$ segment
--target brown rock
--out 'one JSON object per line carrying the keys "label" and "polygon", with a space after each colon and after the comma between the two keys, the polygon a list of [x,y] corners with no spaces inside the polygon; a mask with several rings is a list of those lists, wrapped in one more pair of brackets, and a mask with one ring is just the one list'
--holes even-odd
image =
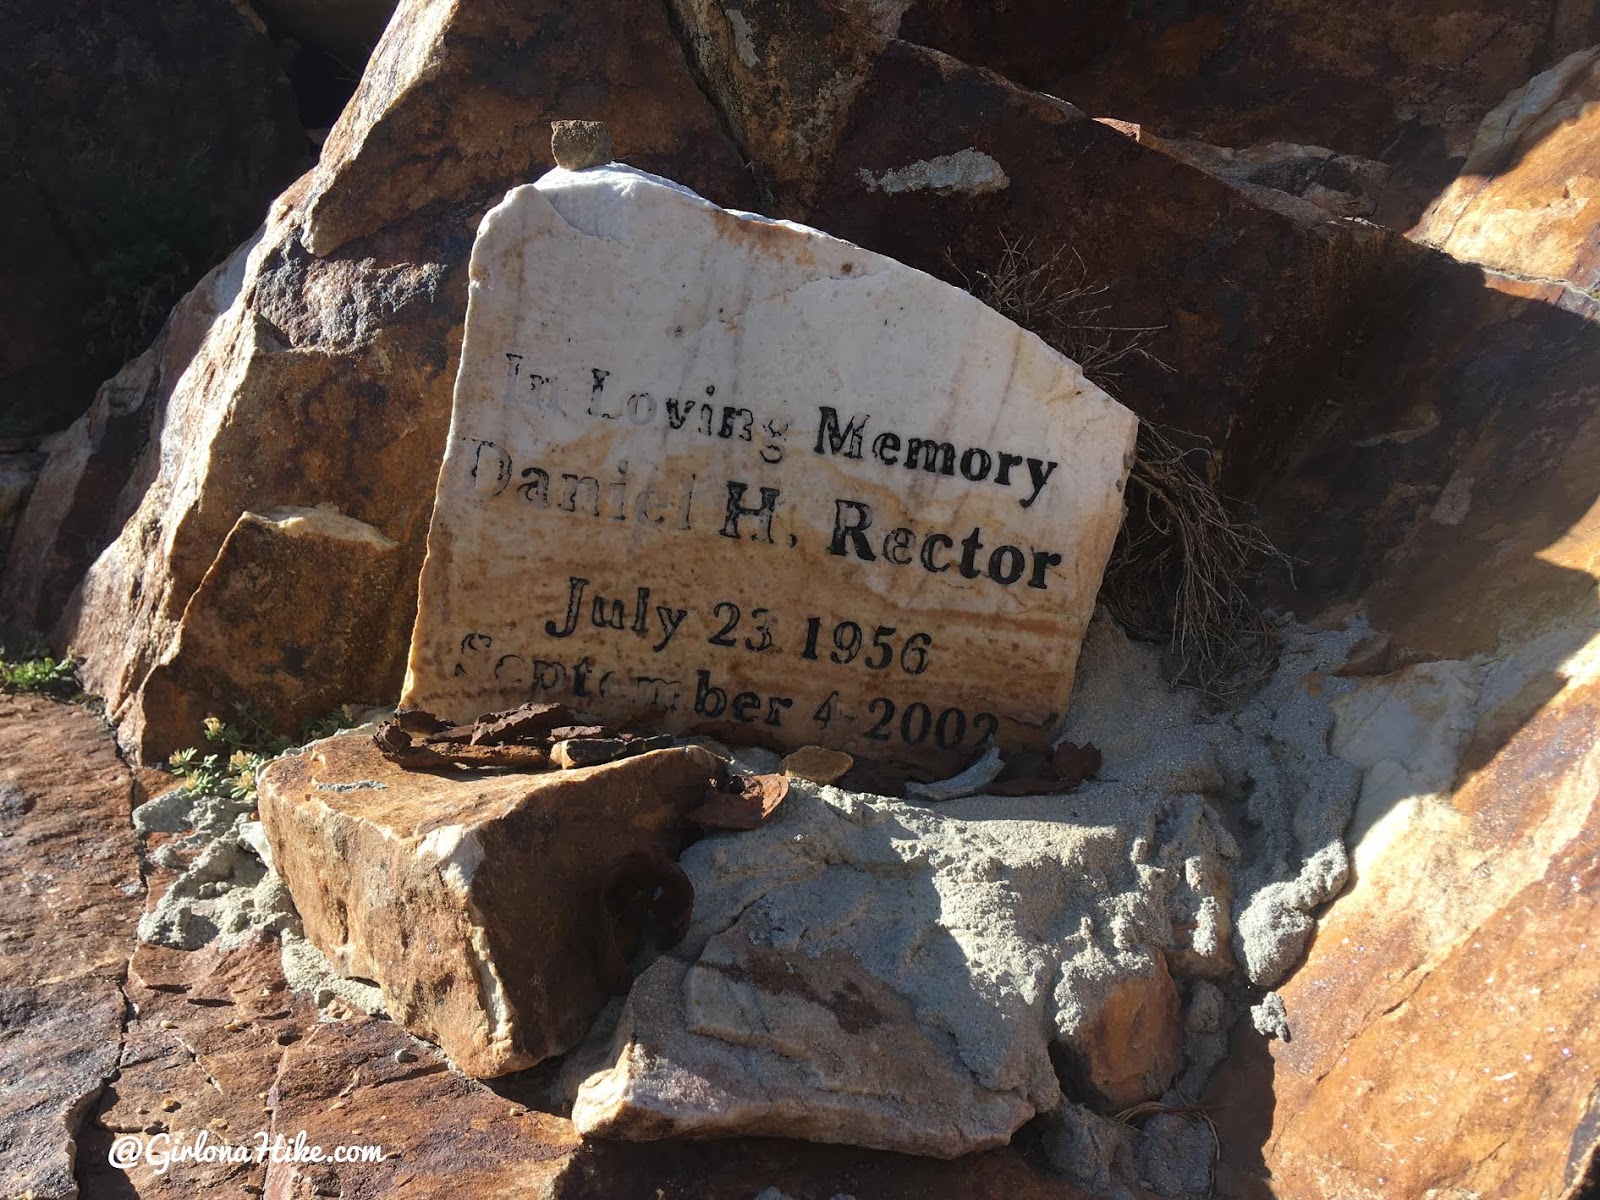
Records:
{"label": "brown rock", "polygon": [[[1142,417],[1207,437],[1222,458],[1225,490],[1239,492],[1281,457],[1281,448],[1311,411],[1302,401],[1307,387],[1324,375],[1379,267],[1397,249],[1382,231],[1323,220],[1321,210],[1302,221],[1268,210],[1223,181],[1129,140],[1052,96],[1030,92],[922,47],[894,41],[880,56],[858,93],[806,218],[831,232],[933,273],[952,276],[951,262],[968,277],[997,268],[1009,243],[1025,242],[1040,262],[1056,252],[1081,265],[1082,281],[1107,290],[1095,296],[1095,324],[1150,329],[1149,358],[1134,356],[1114,364],[1116,396]],[[941,190],[930,171],[955,181]]]}
{"label": "brown rock", "polygon": [[1197,138],[1217,146],[1247,146],[1270,141],[1309,143],[1393,165],[1394,170],[1375,219],[1403,231],[1456,173],[1479,121],[1507,92],[1574,51],[1600,40],[1594,0],[1333,0],[1261,0],[1244,6],[1129,6],[1100,0],[1063,9],[1049,0],[1017,0],[1004,6],[975,6],[956,0],[914,0],[900,22],[899,37],[930,46],[1086,109],[1135,122],[1163,137]]}
{"label": "brown rock", "polygon": [[193,0],[152,7],[130,0],[70,2],[8,11],[6,43],[0,49],[0,207],[8,215],[0,234],[0,322],[8,332],[0,352],[0,437],[60,429],[86,409],[97,385],[147,344],[167,310],[200,276],[257,226],[270,199],[310,162],[310,150],[272,44],[248,8]]}
{"label": "brown rock", "polygon": [[412,1043],[390,1024],[359,1019],[319,1024],[285,1053],[281,1075],[271,1094],[275,1129],[290,1134],[305,1130],[307,1143],[330,1148],[350,1144],[382,1146],[384,1162],[352,1164],[274,1163],[267,1168],[267,1195],[335,1194],[355,1200],[393,1195],[439,1200],[460,1195],[463,1187],[484,1198],[540,1195],[578,1142],[568,1121],[514,1104],[490,1089],[449,1069],[442,1055],[414,1045],[414,1061],[397,1061],[395,1049]]}
{"label": "brown rock", "polygon": [[[548,35],[557,8],[511,10],[479,0],[460,5],[418,0],[398,11],[358,92],[326,143],[321,166],[279,198],[263,234],[192,357],[169,338],[169,363],[110,391],[51,459],[16,539],[6,589],[29,598],[35,624],[50,625],[58,604],[93,565],[53,636],[83,650],[89,684],[130,733],[144,729],[142,685],[154,665],[170,656],[187,606],[243,513],[328,504],[400,544],[403,585],[384,602],[391,614],[410,612],[447,424],[465,303],[467,258],[476,221],[508,188],[542,173],[549,122],[573,111],[605,120],[628,160],[727,203],[748,203],[745,179],[708,103],[697,93],[661,8],[620,0],[559,15],[560,39]],[[404,629],[371,652],[360,693],[392,698],[402,681]],[[112,426],[160,430],[131,466]],[[152,739],[137,750],[153,757],[177,748]],[[535,44],[488,72],[480,64]]]}
{"label": "brown rock", "polygon": [[[576,117],[605,123],[625,161],[655,173],[665,174],[716,200],[733,200],[746,192],[737,161],[719,127],[715,113],[695,87],[663,10],[628,0],[613,0],[575,12],[548,3],[510,8],[478,0],[454,6],[436,0],[407,0],[396,9],[355,95],[332,131],[300,204],[307,248],[319,259],[439,200],[468,201],[471,211],[460,232],[469,235],[478,218],[509,186],[534,180],[550,165],[546,150],[552,120]],[[505,65],[493,71],[478,69],[489,60]]]}
{"label": "brown rock", "polygon": [[145,678],[142,703],[130,711],[123,736],[149,747],[202,744],[204,717],[232,712],[234,702],[248,700],[281,734],[292,734],[305,720],[324,715],[347,699],[381,702],[385,695],[370,669],[409,621],[393,600],[405,590],[403,548],[371,527],[326,508],[243,512],[187,606],[176,642]]}
{"label": "brown rock", "polygon": [[1164,957],[1157,951],[1151,957],[1148,974],[1128,978],[1109,993],[1099,1014],[1071,1045],[1069,1054],[1078,1068],[1079,1084],[1101,1110],[1113,1114],[1140,1102],[1157,1098],[1169,1087],[1183,1064],[1183,1031],[1181,1002]]}
{"label": "brown rock", "polygon": [[[1565,687],[1522,726],[1488,763],[1451,788],[1456,762],[1446,761],[1443,786],[1423,780],[1384,793],[1368,791],[1357,814],[1356,885],[1327,916],[1305,963],[1282,989],[1294,1038],[1264,1046],[1246,1031],[1236,1031],[1231,1058],[1213,1081],[1209,1101],[1219,1116],[1231,1189],[1258,1196],[1269,1171],[1274,1195],[1360,1196],[1381,1179],[1385,1195],[1402,1199],[1454,1193],[1505,1197],[1570,1196],[1597,1153],[1594,1084],[1600,1073],[1600,1032],[1592,1018],[1600,977],[1591,942],[1600,917],[1595,865],[1600,859],[1600,814],[1594,776],[1600,761],[1600,671],[1590,612],[1587,645],[1575,659],[1566,646],[1526,644],[1510,659],[1536,679],[1538,662],[1564,661]],[[1398,697],[1422,729],[1451,733],[1437,687]],[[1506,716],[1490,707],[1473,732],[1456,728],[1443,745],[1465,755]],[[1392,708],[1376,724],[1397,724]]]}
{"label": "brown rock", "polygon": [[86,1195],[112,1194],[131,1186],[140,1197],[177,1198],[228,1193],[265,1185],[266,1163],[175,1162],[164,1172],[147,1159],[119,1170],[106,1157],[116,1135],[166,1135],[155,1148],[189,1145],[203,1132],[211,1142],[255,1147],[258,1131],[271,1131],[274,1117],[267,1096],[279,1074],[284,1054],[282,1039],[297,1040],[316,1024],[318,1013],[307,997],[290,992],[281,972],[279,940],[259,933],[238,949],[224,950],[214,944],[193,953],[140,945],[130,964],[128,994],[137,1011],[124,1035],[120,1067],[84,1137],[79,1172]]}
{"label": "brown rock", "polygon": [[118,1065],[125,1004],[121,987],[144,894],[130,823],[131,779],[98,721],[85,709],[37,699],[0,695],[0,872],[6,880],[6,899],[0,911],[0,1115],[8,1151],[0,1161],[0,1192],[7,1196],[70,1197],[76,1195],[74,1168],[80,1126]]}
{"label": "brown rock", "polygon": [[613,161],[614,153],[608,128],[603,122],[585,121],[557,121],[552,123],[551,154],[557,166],[570,170],[580,170],[603,165]]}
{"label": "brown rock", "polygon": [[279,870],[289,886],[309,938],[344,972],[379,983],[390,1015],[409,1030],[440,1045],[462,1071],[488,1077],[527,1067],[573,1046],[611,992],[601,970],[601,946],[617,941],[601,888],[614,863],[639,850],[673,859],[687,840],[681,814],[697,799],[717,760],[700,748],[664,750],[592,768],[538,775],[485,775],[456,770],[411,774],[385,760],[365,735],[348,734],[320,743],[265,770],[260,779],[261,813]]}
{"label": "brown rock", "polygon": [[1515,91],[1485,117],[1458,178],[1434,202],[1411,235],[1456,257],[1511,273],[1567,281],[1592,294],[1600,288],[1600,168],[1594,149],[1600,134],[1600,45],[1575,53]]}
{"label": "brown rock", "polygon": [[1315,600],[1348,599],[1369,613],[1378,634],[1361,656],[1355,691],[1340,699],[1331,746],[1367,773],[1350,831],[1354,883],[1325,916],[1304,962],[1281,990],[1293,1039],[1268,1043],[1241,1027],[1208,1099],[1225,1145],[1219,1190],[1239,1194],[1420,1197],[1457,1194],[1507,1197],[1572,1196],[1594,1161],[1600,1042],[1592,1015],[1600,979],[1588,934],[1596,927],[1595,863],[1600,860],[1600,641],[1595,588],[1600,569],[1599,397],[1592,383],[1600,356],[1600,307],[1578,288],[1500,275],[1441,259],[1428,263],[1400,308],[1409,318],[1380,328],[1331,393],[1344,398],[1316,451],[1288,464],[1293,482],[1273,501],[1309,569],[1301,579]]}
{"label": "brown rock", "polygon": [[854,758],[847,753],[818,746],[806,746],[786,756],[780,763],[780,770],[786,775],[824,785],[834,783],[844,776],[855,764]]}

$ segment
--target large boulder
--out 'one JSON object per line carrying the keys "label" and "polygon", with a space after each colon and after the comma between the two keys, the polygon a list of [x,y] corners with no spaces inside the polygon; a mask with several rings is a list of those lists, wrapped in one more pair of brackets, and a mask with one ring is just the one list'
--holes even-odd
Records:
{"label": "large boulder", "polygon": [[[1278,537],[1304,561],[1296,604],[1366,609],[1377,631],[1347,668],[1358,687],[1338,700],[1331,746],[1365,774],[1350,833],[1354,884],[1323,919],[1305,961],[1281,990],[1291,1037],[1267,1044],[1247,1026],[1234,1030],[1230,1060],[1211,1086],[1226,1165],[1221,1183],[1237,1194],[1370,1196],[1375,1181],[1400,1200],[1450,1194],[1514,1197],[1574,1194],[1593,1174],[1596,1151],[1595,1090],[1600,1049],[1593,1013],[1600,977],[1587,933],[1596,927],[1596,862],[1600,860],[1600,595],[1600,389],[1600,304],[1577,285],[1490,272],[1438,257],[1373,322],[1374,334],[1323,391],[1325,422],[1266,502]],[[1538,225],[1550,236],[1497,244],[1564,271],[1583,260],[1588,233],[1557,222]],[[1556,124],[1524,160],[1537,180],[1541,148],[1576,166],[1562,138],[1574,125]],[[1494,192],[1522,169],[1509,165],[1462,221],[1495,225]]]}
{"label": "large boulder", "polygon": [[[259,238],[180,307],[160,348],[102,391],[92,412],[60,441],[14,541],[5,585],[17,620],[55,623],[55,606],[78,586],[53,636],[85,655],[85,683],[104,698],[128,748],[153,757],[201,740],[196,715],[222,698],[208,691],[177,707],[145,704],[143,687],[154,668],[175,662],[185,612],[243,513],[329,505],[398,544],[400,565],[391,590],[370,602],[398,617],[338,682],[345,699],[392,699],[398,692],[436,473],[444,444],[465,305],[467,260],[476,223],[509,187],[548,168],[550,120],[592,116],[609,122],[620,154],[729,205],[747,203],[746,179],[710,105],[699,95],[661,9],[627,0],[570,12],[556,5],[510,10],[486,3],[455,5],[418,0],[398,10],[353,101],[327,141],[320,166],[278,199]],[[257,615],[290,642],[313,637],[305,612],[269,604]],[[283,690],[319,681],[284,676]]]}
{"label": "large boulder", "polygon": [[271,198],[308,165],[312,154],[271,42],[247,7],[218,0],[184,0],[153,6],[129,0],[70,0],[66,3],[9,7],[0,59],[0,207],[8,215],[0,230],[0,322],[7,331],[0,354],[0,437],[61,429],[86,409],[99,383],[146,346],[167,311],[200,276],[259,224]]}
{"label": "large boulder", "polygon": [[288,508],[242,513],[189,601],[171,654],[153,667],[144,684],[146,703],[129,714],[128,737],[179,738],[213,714],[230,712],[232,702],[247,696],[256,711],[272,713],[278,721],[300,725],[325,715],[367,687],[371,661],[406,633],[410,615],[395,608],[392,597],[405,590],[403,547],[370,526],[327,508]]}
{"label": "large boulder", "polygon": [[[1550,546],[1516,517],[1500,528],[1526,554],[1549,553],[1552,561],[1537,572],[1518,571],[1520,589],[1481,590],[1476,574],[1456,571],[1434,546],[1433,597],[1415,594],[1389,610],[1400,630],[1424,625],[1443,608],[1487,607],[1476,627],[1455,620],[1444,627],[1465,657],[1422,662],[1362,678],[1356,691],[1339,699],[1332,746],[1365,769],[1352,829],[1354,884],[1323,919],[1306,960],[1281,990],[1291,1037],[1269,1044],[1241,1025],[1208,1097],[1222,1136],[1222,1186],[1238,1195],[1369,1196],[1376,1180],[1398,1200],[1453,1194],[1507,1197],[1572,1196],[1596,1162],[1595,1086],[1600,1072],[1600,1030],[1593,1018],[1600,974],[1592,943],[1600,902],[1600,609],[1594,588],[1600,527],[1592,515]],[[1593,475],[1593,417],[1582,461]],[[1456,547],[1464,556],[1482,552],[1465,532]],[[1570,586],[1561,576],[1583,576],[1588,588]]]}
{"label": "large boulder", "polygon": [[957,0],[915,0],[900,19],[899,36],[939,49],[1100,115],[1137,122],[1156,134],[1243,149],[1277,141],[1310,144],[1382,162],[1393,169],[1373,219],[1404,231],[1457,173],[1480,121],[1511,89],[1575,51],[1600,40],[1600,6],[1589,0],[1261,0],[1246,4],[1167,3],[1115,4],[1102,0],[1064,8],[1047,0],[1018,0],[1002,5],[970,5]]}

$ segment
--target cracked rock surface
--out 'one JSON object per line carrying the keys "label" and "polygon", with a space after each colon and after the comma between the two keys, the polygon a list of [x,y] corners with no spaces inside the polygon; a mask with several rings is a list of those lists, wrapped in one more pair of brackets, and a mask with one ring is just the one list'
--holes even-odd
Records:
{"label": "cracked rock surface", "polygon": [[133,783],[98,721],[84,709],[33,698],[0,696],[0,895],[0,1195],[60,1197],[77,1195],[74,1173],[78,1127],[117,1065],[125,1004],[122,990],[143,888],[129,815]]}

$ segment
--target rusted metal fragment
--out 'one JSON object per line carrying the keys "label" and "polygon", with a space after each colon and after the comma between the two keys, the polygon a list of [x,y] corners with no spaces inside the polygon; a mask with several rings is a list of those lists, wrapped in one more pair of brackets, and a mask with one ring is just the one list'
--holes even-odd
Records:
{"label": "rusted metal fragment", "polygon": [[566,705],[551,703],[530,703],[511,710],[486,714],[477,719],[470,739],[474,744],[495,745],[522,740],[576,723],[576,715]]}
{"label": "rusted metal fragment", "polygon": [[583,722],[584,716],[561,704],[530,703],[515,709],[489,713],[468,724],[451,726],[422,709],[397,710],[395,719],[382,723],[372,739],[376,747],[387,759],[410,769],[429,769],[450,766],[502,767],[520,770],[541,770],[556,766],[570,769],[596,765],[673,745],[670,735],[635,733],[636,721],[610,726]]}
{"label": "rusted metal fragment", "polygon": [[[653,750],[666,748],[674,744],[671,735],[658,735],[647,737],[628,735],[613,737],[588,735],[567,738],[555,743],[551,750],[551,758],[560,766],[568,769],[597,765]],[[603,727],[586,727],[598,735],[604,732]]]}

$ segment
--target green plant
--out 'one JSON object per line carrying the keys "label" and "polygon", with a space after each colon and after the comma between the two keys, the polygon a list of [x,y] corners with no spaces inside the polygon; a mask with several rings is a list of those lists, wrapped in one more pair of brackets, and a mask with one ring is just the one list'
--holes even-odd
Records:
{"label": "green plant", "polygon": [[268,719],[248,699],[234,703],[232,719],[225,720],[214,715],[206,717],[202,727],[207,741],[227,752],[225,760],[221,751],[203,756],[195,746],[172,753],[167,763],[193,792],[255,801],[257,775],[265,765],[292,748],[330,735],[359,722],[355,710],[347,705],[321,717],[302,722],[299,740],[274,733]]}
{"label": "green plant", "polygon": [[17,659],[0,656],[0,693],[35,693],[70,699],[79,693],[80,687],[76,672],[77,662],[71,655],[61,659],[46,655]]}

